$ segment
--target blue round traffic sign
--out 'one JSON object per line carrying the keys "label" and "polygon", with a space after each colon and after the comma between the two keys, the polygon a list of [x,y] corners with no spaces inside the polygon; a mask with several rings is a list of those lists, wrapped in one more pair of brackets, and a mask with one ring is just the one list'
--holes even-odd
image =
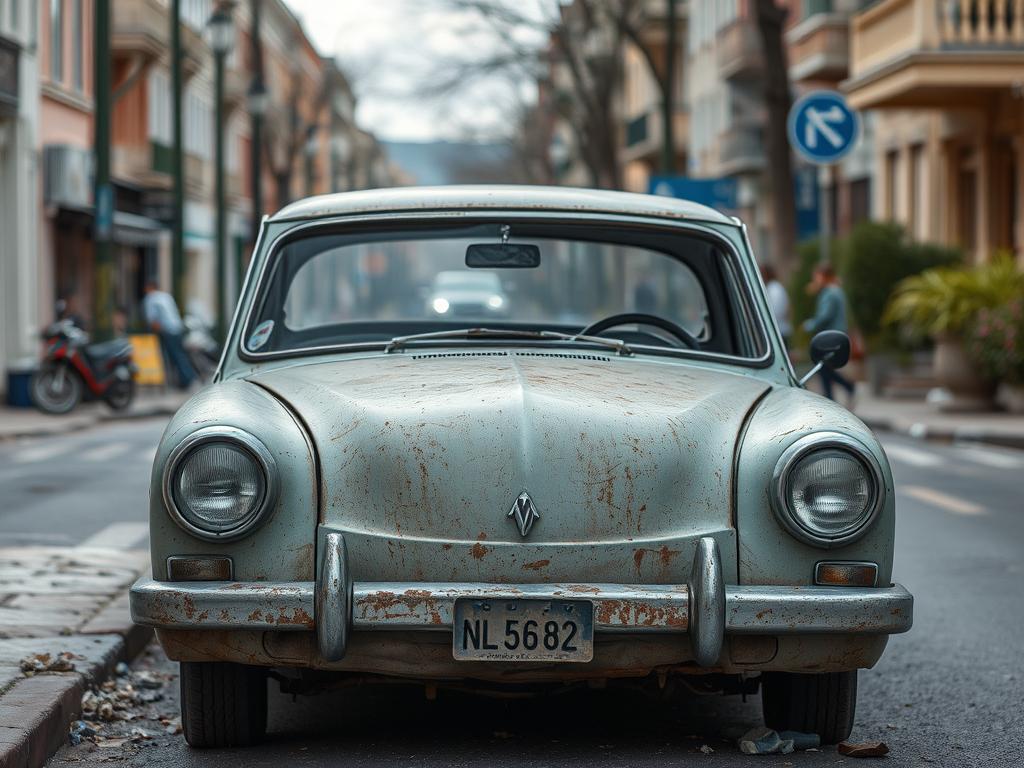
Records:
{"label": "blue round traffic sign", "polygon": [[860,121],[857,112],[850,108],[841,94],[835,91],[821,90],[807,93],[795,102],[788,115],[788,133],[791,144],[798,153],[811,163],[820,164],[835,163],[849,153],[855,145],[860,133]]}

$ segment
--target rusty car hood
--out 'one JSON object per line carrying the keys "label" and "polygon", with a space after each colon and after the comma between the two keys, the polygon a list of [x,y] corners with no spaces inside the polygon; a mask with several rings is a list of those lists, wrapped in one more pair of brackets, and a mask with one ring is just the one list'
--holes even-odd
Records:
{"label": "rusty car hood", "polygon": [[[769,385],[756,378],[680,363],[522,350],[468,353],[426,353],[337,360],[273,369],[249,377],[288,403],[308,426],[321,463],[321,520],[373,536],[476,542],[485,548],[496,543],[567,543],[658,540],[731,527],[732,462],[735,444],[745,416]],[[527,491],[541,516],[525,538],[507,514],[518,494]]]}

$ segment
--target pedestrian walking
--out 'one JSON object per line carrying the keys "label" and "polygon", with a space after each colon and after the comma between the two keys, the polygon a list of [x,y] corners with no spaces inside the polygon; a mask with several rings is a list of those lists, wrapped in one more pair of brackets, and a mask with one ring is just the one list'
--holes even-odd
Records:
{"label": "pedestrian walking", "polygon": [[[815,315],[804,323],[803,328],[812,334],[827,330],[848,331],[847,315],[846,310],[847,300],[834,269],[830,264],[822,263],[815,268],[811,282],[808,286],[808,292],[817,297]],[[820,373],[825,396],[835,401],[833,385],[838,385],[848,393],[847,407],[852,408],[855,389],[853,383],[837,371],[831,369],[826,366],[821,368]]]}
{"label": "pedestrian walking", "polygon": [[178,308],[172,296],[166,292],[161,291],[154,280],[148,280],[144,287],[143,310],[147,324],[152,331],[158,335],[164,356],[175,370],[178,387],[182,389],[188,389],[197,376],[183,347],[184,326]]}
{"label": "pedestrian walking", "polygon": [[789,348],[792,334],[791,309],[787,290],[778,279],[774,268],[768,264],[761,264],[761,273],[765,286],[770,309],[776,321],[786,347]]}

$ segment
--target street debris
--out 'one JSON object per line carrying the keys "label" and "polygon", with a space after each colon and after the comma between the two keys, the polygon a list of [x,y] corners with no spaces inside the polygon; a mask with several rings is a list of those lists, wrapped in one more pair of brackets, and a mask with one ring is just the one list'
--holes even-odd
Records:
{"label": "street debris", "polygon": [[706,755],[712,754],[715,750],[707,744],[702,744],[700,747],[700,752]]}
{"label": "street debris", "polygon": [[837,747],[839,754],[847,756],[859,758],[882,757],[888,754],[890,750],[885,742],[875,741],[877,742],[852,743],[844,741],[839,743]]}
{"label": "street debris", "polygon": [[20,669],[24,676],[28,677],[45,672],[67,672],[74,671],[75,667],[74,661],[84,658],[71,652],[62,652],[55,655],[48,653],[39,653],[22,658],[19,663]]}
{"label": "street debris", "polygon": [[791,731],[784,731],[780,733],[766,727],[758,727],[748,731],[740,738],[738,743],[741,753],[758,755],[771,754],[790,754],[796,750],[805,751],[816,751],[820,744],[820,737],[816,734]]}
{"label": "street debris", "polygon": [[162,688],[173,675],[164,675],[150,671],[135,671],[122,662],[115,667],[115,677],[85,692],[82,697],[82,719],[72,723],[68,739],[73,747],[88,742],[100,748],[112,748],[126,746],[155,746],[157,736],[181,734],[180,719],[161,715],[158,722],[162,730],[153,731],[129,724],[133,721],[154,719],[152,713],[144,712],[143,707],[164,700]]}

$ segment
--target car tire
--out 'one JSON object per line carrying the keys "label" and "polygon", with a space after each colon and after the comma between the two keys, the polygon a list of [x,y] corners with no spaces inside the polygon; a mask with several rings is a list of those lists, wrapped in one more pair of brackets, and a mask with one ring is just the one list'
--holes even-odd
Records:
{"label": "car tire", "polygon": [[264,668],[224,662],[180,662],[180,677],[182,725],[186,741],[192,747],[200,748],[245,746],[259,743],[265,737],[267,713],[267,676]]}
{"label": "car tire", "polygon": [[762,702],[765,725],[777,731],[794,731],[818,734],[823,744],[835,744],[850,736],[854,722],[857,690],[857,670],[847,672],[806,674],[770,672],[762,675]]}

